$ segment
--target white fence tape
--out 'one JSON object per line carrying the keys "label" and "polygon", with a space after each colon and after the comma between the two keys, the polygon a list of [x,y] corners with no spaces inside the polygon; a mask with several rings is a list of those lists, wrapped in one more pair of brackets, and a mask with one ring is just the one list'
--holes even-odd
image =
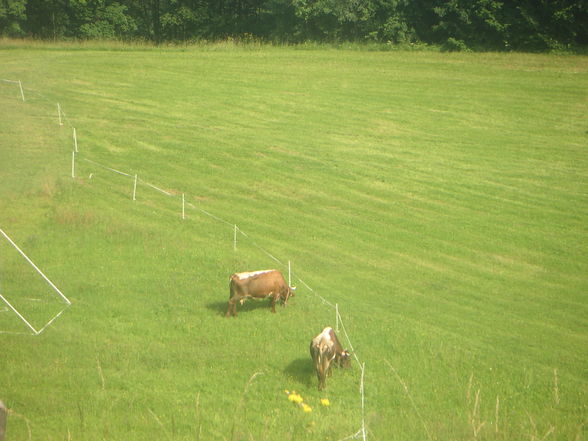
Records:
{"label": "white fence tape", "polygon": [[84,161],[88,162],[105,169],[112,172],[129,177],[132,177],[132,175],[126,173],[109,167],[101,164],[97,162],[90,160],[86,158],[83,158]]}
{"label": "white fence tape", "polygon": [[39,268],[32,261],[12,240],[1,228],[0,230],[0,234],[2,234],[8,241],[21,255],[38,273],[53,289],[61,298],[66,303],[69,305],[71,302]]}
{"label": "white fence tape", "polygon": [[[1,228],[0,233],[12,246],[37,272],[50,286],[58,295],[66,305],[66,306],[47,322],[41,329],[37,330],[0,292],[0,298],[17,316],[35,335],[39,335],[59,317],[72,303],[43,272],[32,261],[16,244]],[[4,331],[0,331],[0,333],[5,333]]]}
{"label": "white fence tape", "polygon": [[18,84],[19,86],[21,96],[23,103],[25,100],[24,92],[21,80],[15,80],[1,79],[1,81],[9,83]]}

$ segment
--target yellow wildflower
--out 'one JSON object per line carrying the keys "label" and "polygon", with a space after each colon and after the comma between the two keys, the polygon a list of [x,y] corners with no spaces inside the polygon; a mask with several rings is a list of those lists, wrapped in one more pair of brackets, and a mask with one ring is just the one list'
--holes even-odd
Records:
{"label": "yellow wildflower", "polygon": [[288,397],[288,399],[292,402],[296,403],[300,403],[304,400],[303,399],[299,394],[295,393],[291,393]]}
{"label": "yellow wildflower", "polygon": [[320,403],[324,406],[330,406],[330,402],[328,398],[322,398],[320,401]]}
{"label": "yellow wildflower", "polygon": [[303,411],[307,413],[312,412],[312,408],[308,405],[305,403],[304,403],[300,406],[302,406]]}

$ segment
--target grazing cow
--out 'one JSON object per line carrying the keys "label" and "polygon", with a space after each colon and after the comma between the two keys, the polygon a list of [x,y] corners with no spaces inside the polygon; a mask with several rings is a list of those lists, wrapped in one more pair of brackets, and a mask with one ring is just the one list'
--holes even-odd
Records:
{"label": "grazing cow", "polygon": [[346,350],[344,350],[333,330],[331,327],[326,327],[322,332],[311,340],[310,347],[310,351],[314,364],[318,379],[318,389],[321,390],[325,388],[326,384],[326,377],[331,374],[331,368],[333,364],[343,367],[349,367],[350,363],[350,353]]}
{"label": "grazing cow", "polygon": [[261,299],[271,297],[271,302],[272,312],[275,313],[275,304],[281,298],[285,307],[289,297],[294,295],[295,288],[288,286],[282,274],[277,270],[263,270],[261,271],[236,273],[230,276],[230,295],[226,317],[237,316],[236,306],[237,302],[244,303],[245,299],[250,298]]}

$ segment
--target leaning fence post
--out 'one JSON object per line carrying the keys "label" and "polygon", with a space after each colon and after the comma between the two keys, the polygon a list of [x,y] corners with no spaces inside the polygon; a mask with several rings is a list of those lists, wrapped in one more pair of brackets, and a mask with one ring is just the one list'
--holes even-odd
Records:
{"label": "leaning fence post", "polygon": [[4,441],[5,437],[7,418],[7,410],[5,406],[1,400],[0,402],[0,441]]}
{"label": "leaning fence post", "polygon": [[72,159],[71,174],[72,178],[75,178],[75,151],[72,151]]}
{"label": "leaning fence post", "polygon": [[20,91],[23,103],[25,100],[24,93],[21,80],[19,80],[18,83],[19,83]]}
{"label": "leaning fence post", "polygon": [[77,154],[78,151],[78,147],[77,138],[76,128],[73,128],[73,136],[74,146],[74,150]]}
{"label": "leaning fence post", "polygon": [[133,191],[132,200],[135,201],[136,201],[136,194],[137,184],[138,176],[139,175],[135,174],[134,179]]}
{"label": "leaning fence post", "polygon": [[360,388],[361,396],[362,420],[362,433],[363,441],[367,441],[367,436],[365,424],[365,388],[364,383],[365,365],[365,361],[361,366],[361,384]]}
{"label": "leaning fence post", "polygon": [[234,226],[233,250],[236,251],[237,249],[237,230],[238,228],[236,224]]}

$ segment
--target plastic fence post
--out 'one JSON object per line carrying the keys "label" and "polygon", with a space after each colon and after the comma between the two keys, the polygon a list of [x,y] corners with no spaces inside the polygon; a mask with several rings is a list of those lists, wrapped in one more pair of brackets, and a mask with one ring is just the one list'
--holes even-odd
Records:
{"label": "plastic fence post", "polygon": [[63,126],[63,124],[61,116],[61,110],[60,105],[61,104],[57,103],[57,107],[59,123],[60,126]]}
{"label": "plastic fence post", "polygon": [[136,173],[134,179],[133,193],[132,200],[135,201],[136,201],[136,192],[138,176]]}
{"label": "plastic fence post", "polygon": [[234,233],[233,248],[235,252],[237,249],[237,228],[238,228],[236,224],[234,226]]}
{"label": "plastic fence post", "polygon": [[77,137],[76,128],[73,128],[73,136],[74,146],[74,150],[77,154],[78,150]]}
{"label": "plastic fence post", "polygon": [[365,361],[361,367],[361,395],[362,417],[362,433],[363,441],[366,441],[367,437],[365,425],[365,407],[364,386]]}
{"label": "plastic fence post", "polygon": [[21,80],[18,81],[19,85],[22,99],[23,103],[25,100],[24,93]]}

